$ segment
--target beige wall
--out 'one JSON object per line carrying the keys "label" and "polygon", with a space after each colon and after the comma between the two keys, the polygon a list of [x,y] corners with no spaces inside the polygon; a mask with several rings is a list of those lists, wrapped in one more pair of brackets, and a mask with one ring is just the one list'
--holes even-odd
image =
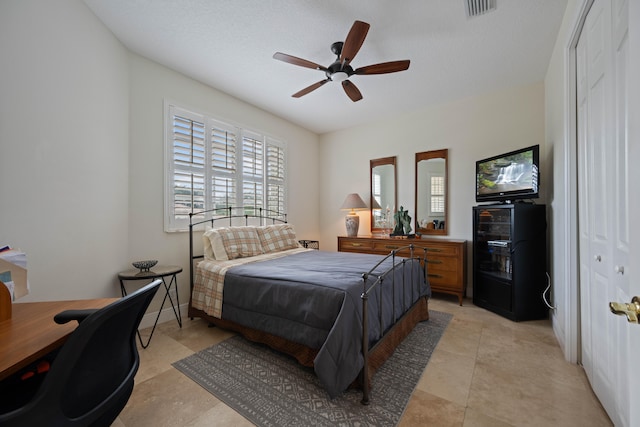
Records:
{"label": "beige wall", "polygon": [[551,302],[558,308],[551,312],[555,333],[567,359],[577,361],[578,312],[577,271],[575,266],[577,218],[575,208],[577,195],[575,187],[576,165],[576,147],[571,141],[574,126],[569,115],[570,107],[568,101],[572,96],[570,77],[572,59],[569,54],[569,47],[572,41],[581,10],[585,7],[586,0],[569,0],[564,17],[545,78],[545,113],[546,141],[552,148],[554,162],[553,173],[554,191],[549,196],[550,207],[549,224],[553,238],[551,242],[551,277],[552,285]]}
{"label": "beige wall", "polygon": [[164,156],[164,128],[163,105],[165,98],[182,106],[246,128],[258,130],[286,142],[289,154],[289,175],[288,220],[294,225],[298,236],[305,239],[319,239],[319,199],[318,195],[319,163],[307,160],[318,158],[318,136],[271,114],[236,99],[139,56],[131,54],[131,124],[130,128],[129,215],[128,260],[147,259],[157,259],[165,263],[182,266],[185,273],[180,276],[181,301],[188,301],[188,233],[167,233],[163,232]]}
{"label": "beige wall", "polygon": [[[114,274],[137,258],[155,258],[186,267],[185,233],[164,233],[162,224],[163,100],[167,98],[246,127],[260,129],[288,142],[290,150],[290,218],[301,238],[320,239],[322,249],[336,250],[336,236],[344,234],[344,213],[338,210],[348,192],[358,192],[366,201],[369,194],[369,159],[398,156],[398,202],[414,215],[414,153],[434,149],[449,148],[450,237],[471,240],[471,208],[474,202],[474,164],[477,159],[533,144],[541,144],[542,180],[542,202],[549,202],[554,292],[559,306],[569,305],[570,289],[562,282],[572,276],[566,265],[568,238],[561,230],[572,219],[565,200],[566,166],[571,166],[565,143],[569,126],[565,117],[567,84],[566,43],[584,0],[570,0],[545,83],[512,88],[321,136],[316,135],[225,94],[128,52],[79,0],[13,0],[0,3],[0,51],[3,63],[0,85],[0,194],[4,203],[0,216],[0,244],[10,244],[28,252],[32,292],[24,301],[118,295]],[[566,312],[558,311],[553,324],[561,338],[570,333]],[[370,217],[362,212],[360,234],[368,234]],[[186,274],[182,275],[181,296],[186,297]]]}
{"label": "beige wall", "polygon": [[[344,213],[339,209],[346,195],[353,192],[359,193],[365,200],[369,200],[369,160],[381,157],[397,156],[398,190],[398,204],[410,211],[410,216],[414,218],[415,152],[449,148],[449,238],[468,239],[470,252],[472,236],[472,208],[475,204],[475,162],[480,159],[532,145],[541,144],[541,198],[537,203],[544,203],[552,185],[549,172],[552,168],[552,159],[544,137],[544,85],[538,84],[513,88],[430,108],[381,121],[321,136],[321,169],[324,173],[320,188],[320,221],[322,233],[321,248],[336,251],[338,235],[345,235]],[[370,227],[369,214],[361,212],[359,235],[368,235]],[[468,292],[471,295],[471,255],[469,251]]]}
{"label": "beige wall", "polygon": [[83,3],[76,0],[43,1],[12,0],[0,2],[0,172],[0,244],[9,244],[28,253],[28,276],[32,293],[20,301],[90,298],[116,295],[114,272],[127,263],[128,209],[128,170],[129,88],[127,51],[104,27]]}
{"label": "beige wall", "polygon": [[262,131],[286,142],[289,149],[289,218],[301,238],[319,239],[319,164],[314,160],[319,157],[318,135],[127,51],[80,0],[11,0],[0,2],[0,53],[2,60],[0,87],[0,198],[4,201],[0,216],[0,244],[9,244],[27,252],[31,294],[20,301],[90,298],[120,295],[115,273],[131,267],[130,261],[151,258],[183,267],[184,273],[179,278],[181,300],[186,303],[188,294],[188,238],[186,233],[167,233],[163,232],[164,130],[163,102],[165,98],[245,127]]}

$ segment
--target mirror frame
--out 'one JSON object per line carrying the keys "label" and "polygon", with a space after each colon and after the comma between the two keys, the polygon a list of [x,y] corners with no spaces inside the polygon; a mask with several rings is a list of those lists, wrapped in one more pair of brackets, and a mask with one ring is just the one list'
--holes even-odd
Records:
{"label": "mirror frame", "polygon": [[[439,150],[435,150],[417,153],[415,155],[415,213],[414,211],[415,219],[415,231],[417,234],[428,235],[447,235],[449,225],[448,214],[449,212],[448,203],[450,196],[449,192],[448,163],[448,149],[441,149]],[[444,219],[444,228],[440,229],[432,229],[422,228],[419,226],[418,203],[419,196],[418,185],[418,170],[419,162],[439,158],[445,159],[445,166],[444,170],[445,180],[445,186],[444,191],[445,197],[444,210],[445,208]]]}
{"label": "mirror frame", "polygon": [[392,211],[397,205],[398,192],[397,189],[397,165],[396,156],[388,157],[370,160],[370,199],[369,203],[370,211],[370,228],[371,234],[383,232],[385,229],[377,227],[374,227],[373,200],[374,200],[373,193],[373,171],[376,166],[393,165],[393,181],[394,197]]}

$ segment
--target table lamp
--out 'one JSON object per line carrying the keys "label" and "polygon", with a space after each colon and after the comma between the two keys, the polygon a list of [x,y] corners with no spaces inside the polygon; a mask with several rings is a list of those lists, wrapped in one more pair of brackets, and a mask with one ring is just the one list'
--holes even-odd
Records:
{"label": "table lamp", "polygon": [[345,222],[347,234],[348,237],[353,237],[357,236],[358,232],[359,224],[359,217],[355,211],[358,210],[363,210],[367,209],[367,206],[360,196],[356,193],[350,193],[346,198],[340,210],[350,210],[349,214],[345,218]]}

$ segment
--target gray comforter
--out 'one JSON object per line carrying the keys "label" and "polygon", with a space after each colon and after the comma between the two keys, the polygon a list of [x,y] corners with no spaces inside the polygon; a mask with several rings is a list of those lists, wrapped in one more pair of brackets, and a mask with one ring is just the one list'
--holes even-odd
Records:
{"label": "gray comforter", "polygon": [[[355,379],[363,366],[363,359],[361,351],[363,273],[367,272],[383,257],[375,255],[313,251],[309,251],[277,259],[247,264],[230,268],[225,277],[222,317],[248,327],[264,331],[320,350],[314,362],[314,369],[320,381],[332,398],[343,392]],[[370,344],[375,343],[381,335],[381,329],[386,330],[419,298],[428,295],[430,291],[418,262],[414,261],[394,270],[396,286],[391,287],[392,275],[385,277],[382,293],[374,292],[369,296]],[[390,259],[375,271],[381,274],[392,266]],[[380,297],[382,300],[382,328],[378,319]],[[403,274],[407,282],[407,289],[403,290],[401,285]],[[376,279],[370,276],[369,285]]]}

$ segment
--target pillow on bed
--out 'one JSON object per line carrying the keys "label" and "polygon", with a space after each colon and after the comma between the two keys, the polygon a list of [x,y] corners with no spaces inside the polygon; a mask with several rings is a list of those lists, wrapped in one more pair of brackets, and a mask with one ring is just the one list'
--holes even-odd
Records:
{"label": "pillow on bed", "polygon": [[296,238],[295,232],[293,228],[290,224],[276,224],[272,225],[264,226],[256,229],[259,236],[264,253],[269,253],[282,251],[284,250],[297,248],[300,246]]}
{"label": "pillow on bed", "polygon": [[264,253],[255,227],[251,226],[245,226],[241,227],[233,227],[218,229],[217,231],[221,236],[223,245],[228,259],[234,259],[259,255]]}
{"label": "pillow on bed", "polygon": [[222,240],[222,237],[218,231],[218,229],[208,229],[203,235],[204,253],[205,259],[222,260],[227,260],[229,259]]}

